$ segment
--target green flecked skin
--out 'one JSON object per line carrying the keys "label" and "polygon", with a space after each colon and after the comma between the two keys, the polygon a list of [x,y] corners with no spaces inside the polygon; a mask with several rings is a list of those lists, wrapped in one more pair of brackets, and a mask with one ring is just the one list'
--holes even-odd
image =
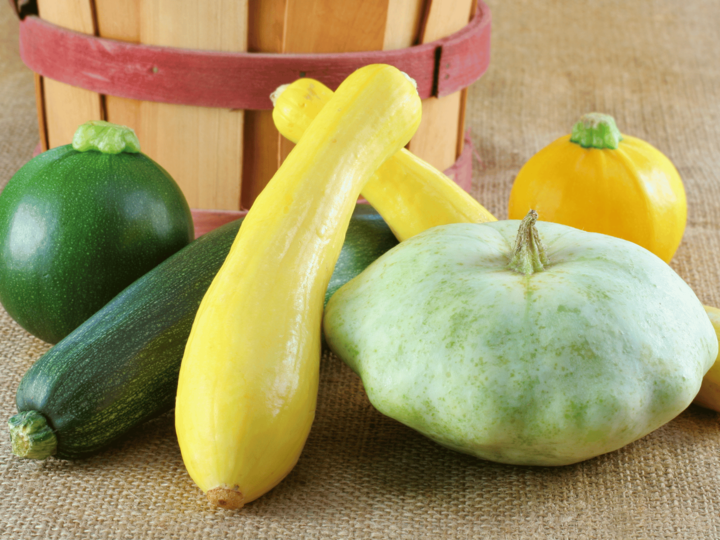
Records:
{"label": "green flecked skin", "polygon": [[[95,453],[140,424],[173,408],[182,356],[200,301],[226,257],[241,225],[242,219],[223,226],[199,238],[136,281],[38,360],[23,377],[17,392],[16,401],[19,414],[10,419],[9,425],[16,455],[42,460],[50,455],[67,459],[79,458]],[[330,283],[335,289],[356,276],[378,257],[397,243],[389,228],[378,214],[366,207],[358,207],[350,222],[347,237]],[[37,423],[38,415],[45,419],[56,437],[56,448],[43,447],[38,450],[25,435]],[[26,414],[35,411],[27,420]]]}
{"label": "green flecked skin", "polygon": [[144,154],[123,152],[108,154],[93,150],[80,152],[68,145],[53,149],[34,158],[18,171],[0,194],[0,301],[12,318],[30,333],[49,343],[57,343],[135,280],[190,242],[194,236],[192,217],[187,203],[179,187],[166,171]]}
{"label": "green flecked skin", "polygon": [[379,411],[410,426],[446,447],[492,461],[529,465],[561,465],[574,463],[620,448],[668,422],[686,408],[698,392],[703,376],[717,357],[718,341],[702,305],[689,287],[668,265],[646,250],[630,242],[553,223],[537,222],[537,230],[546,250],[548,265],[527,275],[508,268],[520,221],[503,221],[486,224],[458,224],[433,228],[398,245],[335,294],[325,310],[324,329],[329,346],[361,377],[370,400]]}

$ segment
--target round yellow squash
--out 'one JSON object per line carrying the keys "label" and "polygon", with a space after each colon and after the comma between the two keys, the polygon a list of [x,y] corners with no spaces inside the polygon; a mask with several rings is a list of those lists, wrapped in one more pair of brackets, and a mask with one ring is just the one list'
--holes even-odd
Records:
{"label": "round yellow squash", "polygon": [[587,231],[601,233],[631,241],[647,249],[668,263],[680,244],[686,223],[687,212],[685,190],[677,170],[668,158],[648,143],[633,137],[621,135],[612,116],[590,112],[574,126],[572,134],[559,138],[532,157],[521,169],[512,188],[509,204],[509,219],[522,219],[530,209],[536,210],[543,220],[567,225]]}

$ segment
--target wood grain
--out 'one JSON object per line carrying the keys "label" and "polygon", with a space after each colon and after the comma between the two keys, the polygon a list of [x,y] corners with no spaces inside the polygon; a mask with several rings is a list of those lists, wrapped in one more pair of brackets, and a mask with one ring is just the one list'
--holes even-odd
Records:
{"label": "wood grain", "polygon": [[[140,0],[95,0],[96,17],[99,36],[107,38],[136,43],[140,43]],[[140,131],[141,101],[105,95],[105,106],[106,120],[118,124],[132,127],[140,138],[143,151],[147,150],[142,144],[142,135]]]}
{"label": "wood grain", "polygon": [[390,0],[365,0],[361,2],[338,2],[334,0],[287,0],[287,10],[284,53],[307,53],[352,52],[383,49]]}
{"label": "wood grain", "polygon": [[[383,49],[391,5],[411,0],[366,0],[365,2],[341,3],[330,0],[288,0],[283,53],[312,53],[353,52]],[[295,145],[281,136],[279,160],[281,164]]]}
{"label": "wood grain", "polygon": [[98,30],[98,35],[111,39],[115,39],[135,43],[141,43],[140,30],[140,12],[141,0],[94,0]]}
{"label": "wood grain", "polygon": [[[279,167],[282,138],[275,127],[272,118],[272,111],[247,110],[245,114],[245,127],[244,131],[245,151],[243,160],[242,185],[242,208],[249,208]],[[287,0],[249,0],[248,30],[248,51],[253,52],[282,53],[283,49]]]}
{"label": "wood grain", "polygon": [[[354,3],[340,3],[333,0],[250,0],[250,31],[249,50],[259,52],[308,53],[352,52],[406,47],[413,44],[417,40],[423,6],[423,0],[370,0]],[[281,137],[275,128],[269,111],[248,111],[245,131],[247,152],[245,159],[243,187],[244,191],[243,205],[248,208],[295,145]]]}
{"label": "wood grain", "polygon": [[[284,52],[291,53],[311,52],[317,53],[396,49],[413,45],[419,37],[420,24],[424,7],[424,0],[374,0],[370,2],[340,5],[330,0],[322,2],[303,0],[288,0],[290,4]],[[286,139],[281,138],[280,155],[280,163],[284,160],[295,145]],[[307,24],[314,30],[310,35],[302,31]],[[323,32],[323,25],[333,30]],[[320,24],[323,20],[330,24]],[[314,20],[313,13],[317,16]]]}
{"label": "wood grain", "polygon": [[[108,96],[106,102],[108,121],[130,126],[137,132],[143,151],[167,170],[179,184],[192,208],[238,210],[240,206],[243,146],[243,111],[175,105],[126,99]],[[200,3],[189,0],[96,0],[98,27],[101,36],[135,43],[197,49],[241,52],[247,50],[247,0],[212,0]]]}
{"label": "wood grain", "polygon": [[[42,79],[43,109],[45,113],[45,123],[48,149],[70,143],[78,126],[86,121],[103,119],[101,95],[46,78]],[[37,0],[40,17],[50,22],[78,32],[95,35],[96,31],[91,0]]]}
{"label": "wood grain", "polygon": [[420,35],[421,23],[423,18],[425,7],[425,0],[390,0],[388,8],[387,19],[383,43],[383,50],[389,50],[403,48],[412,46],[418,43]]}
{"label": "wood grain", "polygon": [[[148,154],[165,167],[181,186],[191,207],[213,209],[235,210],[240,208],[243,144],[243,111],[236,111],[147,102],[143,102],[140,127],[141,141]],[[247,51],[247,0],[209,0],[201,3],[194,0],[143,0],[140,4],[140,42],[154,45],[223,51]]]}
{"label": "wood grain", "polygon": [[[466,92],[461,91],[441,98],[429,98],[423,101],[423,118],[418,130],[408,146],[409,150],[438,169],[443,170],[451,167],[461,152],[463,137],[461,131],[464,124],[464,115]],[[425,43],[439,39],[462,29],[469,21],[474,0],[430,0],[430,5],[427,11],[420,41]]]}
{"label": "wood grain", "polygon": [[[351,52],[361,50],[381,50],[397,49],[411,46],[417,42],[425,4],[424,0],[387,0],[387,5],[379,1],[374,8],[386,11],[384,29],[382,33],[382,45],[380,41],[380,19],[374,16],[368,19],[374,23],[374,35],[365,30],[362,35],[364,45],[369,48],[360,50],[359,45],[355,47],[349,47],[345,39],[340,42],[341,49],[334,49],[324,40],[313,40],[316,46],[323,50],[303,51],[291,51],[287,50],[284,52]],[[281,137],[280,148],[280,164],[284,160],[295,145],[290,141]],[[307,44],[296,38],[298,48],[307,47]],[[333,5],[329,6],[330,12],[337,7]],[[345,14],[346,20],[350,20],[352,16]],[[299,33],[301,28],[294,30]]]}

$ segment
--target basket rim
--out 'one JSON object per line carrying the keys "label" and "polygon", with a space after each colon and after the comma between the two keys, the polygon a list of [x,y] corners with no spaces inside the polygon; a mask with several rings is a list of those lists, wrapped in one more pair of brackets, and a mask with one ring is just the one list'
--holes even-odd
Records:
{"label": "basket rim", "polygon": [[147,101],[235,109],[270,110],[272,106],[269,96],[277,87],[303,77],[315,78],[334,90],[351,73],[364,65],[379,63],[394,65],[416,80],[421,98],[446,96],[465,88],[481,77],[489,66],[491,17],[490,10],[482,0],[478,0],[476,11],[468,24],[457,32],[433,42],[395,50],[313,54],[240,53],[178,48],[137,44],[80,33],[50,23],[34,15],[27,15],[20,22],[20,57],[30,69],[42,76],[101,94]]}

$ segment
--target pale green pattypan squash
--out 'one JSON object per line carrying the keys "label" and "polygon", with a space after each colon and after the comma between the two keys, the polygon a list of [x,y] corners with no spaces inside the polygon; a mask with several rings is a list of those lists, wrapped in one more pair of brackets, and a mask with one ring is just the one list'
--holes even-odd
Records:
{"label": "pale green pattypan squash", "polygon": [[649,433],[675,417],[690,404],[718,353],[718,341],[704,308],[690,288],[667,264],[645,249],[624,240],[546,222],[534,223],[538,216],[532,211],[524,221],[447,225],[431,229],[400,244],[343,287],[330,299],[324,320],[325,335],[331,348],[361,377],[371,402],[379,411],[415,429],[448,448],[498,462],[533,465],[561,465],[577,462],[617,449]]}

